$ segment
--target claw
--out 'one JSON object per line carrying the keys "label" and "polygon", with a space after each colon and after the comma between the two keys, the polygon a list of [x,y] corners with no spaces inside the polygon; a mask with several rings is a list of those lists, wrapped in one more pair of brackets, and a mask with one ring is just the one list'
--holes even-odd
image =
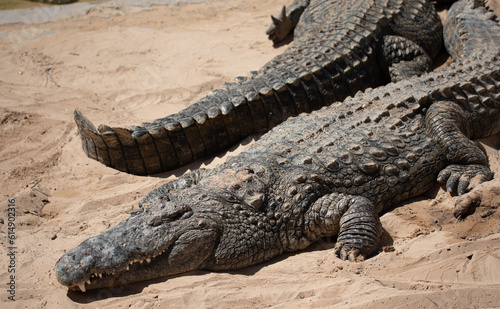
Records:
{"label": "claw", "polygon": [[453,173],[448,179],[446,183],[446,187],[448,192],[453,192],[455,188],[456,188],[460,178],[460,175]]}
{"label": "claw", "polygon": [[286,8],[284,5],[278,18],[271,16],[272,21],[273,23],[266,32],[270,39],[276,44],[286,38],[290,32],[292,28],[292,24],[291,20],[287,17],[286,12]]}
{"label": "claw", "polygon": [[466,177],[461,177],[457,186],[457,191],[458,195],[462,195],[468,192],[468,188],[470,183],[469,179]]}
{"label": "claw", "polygon": [[343,244],[344,243],[337,242],[335,246],[334,251],[335,255],[341,258],[342,258],[341,256],[341,252]]}
{"label": "claw", "polygon": [[357,257],[358,255],[356,251],[349,251],[348,253],[348,257],[349,261],[354,262],[358,261],[357,260]]}
{"label": "claw", "polygon": [[455,192],[459,195],[463,195],[469,191],[472,188],[481,183],[490,179],[491,177],[491,173],[488,167],[481,165],[458,165],[454,164],[448,166],[439,173],[437,178],[437,182],[441,184],[445,184],[446,190],[451,193],[451,192]]}
{"label": "claw", "polygon": [[444,184],[448,178],[449,178],[451,174],[451,170],[444,168],[446,169],[441,170],[437,177],[437,182],[440,184]]}
{"label": "claw", "polygon": [[340,242],[339,242],[335,244],[334,252],[341,260],[345,261],[347,260],[351,262],[363,262],[365,259],[365,255],[360,253],[360,251],[356,249],[352,249],[348,251],[347,250],[344,246],[344,243]]}
{"label": "claw", "polygon": [[283,21],[288,20],[287,16],[286,15],[286,6],[284,6],[283,5],[282,10],[280,14],[280,20]]}
{"label": "claw", "polygon": [[272,20],[274,25],[279,26],[283,23],[289,21],[288,17],[286,15],[286,6],[283,6],[279,18],[277,18],[272,15],[271,16]]}

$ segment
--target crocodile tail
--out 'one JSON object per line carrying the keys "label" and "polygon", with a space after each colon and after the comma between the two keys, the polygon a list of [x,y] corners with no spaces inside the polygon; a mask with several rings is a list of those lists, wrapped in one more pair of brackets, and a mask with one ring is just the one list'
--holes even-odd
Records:
{"label": "crocodile tail", "polygon": [[[185,117],[177,121],[173,119],[162,119],[153,123],[127,128],[110,127],[106,125],[101,125],[97,128],[79,111],[75,109],[74,116],[82,142],[82,147],[87,156],[117,170],[138,175],[156,174],[174,169],[204,156],[207,152],[206,145],[211,144],[212,152],[219,148],[217,143],[213,141],[214,137],[212,133],[202,135],[201,133],[212,130],[211,122],[206,115],[196,114],[191,117]],[[221,114],[215,116],[212,122],[216,122],[217,118],[222,118]]]}
{"label": "crocodile tail", "polygon": [[287,107],[280,104],[286,100],[277,100],[278,92],[268,87],[263,87],[258,91],[249,91],[243,97],[240,84],[229,85],[230,90],[218,89],[196,103],[177,113],[164,118],[157,119],[150,123],[144,123],[140,126],[132,126],[128,128],[119,128],[102,125],[97,128],[76,109],[74,113],[74,119],[77,125],[82,142],[82,147],[87,156],[106,165],[124,172],[140,175],[154,174],[171,170],[196,160],[225,149],[252,134],[267,130],[281,122],[286,118],[297,113],[294,109],[287,114]]}
{"label": "crocodile tail", "polygon": [[500,28],[493,12],[489,11],[487,6],[485,6],[485,1],[480,0],[459,1],[452,5],[448,13],[444,27],[445,46],[449,54],[456,60],[460,59],[487,58],[498,54],[498,42],[500,42]]}
{"label": "crocodile tail", "polygon": [[193,161],[226,149],[230,146],[253,134],[264,132],[292,116],[320,108],[322,104],[318,104],[321,95],[316,87],[309,87],[307,96],[301,84],[308,85],[314,82],[311,74],[305,74],[284,80],[275,73],[251,78],[237,77],[238,83],[229,83],[222,86],[226,89],[217,89],[194,104],[175,114],[126,129],[102,125],[97,128],[79,111],[75,109],[74,116],[82,141],[82,147],[87,156],[115,169],[129,173],[140,175],[154,174],[171,170],[177,168]]}
{"label": "crocodile tail", "polygon": [[124,160],[116,160],[116,155],[113,161],[111,158],[113,150],[116,150],[123,158],[123,154],[121,151],[121,144],[119,147],[116,143],[108,145],[105,141],[102,133],[96,129],[94,125],[84,116],[83,116],[79,110],[74,110],[74,119],[77,126],[82,143],[82,148],[88,157],[98,161],[108,166],[110,166],[122,171],[128,171],[127,165],[126,165]]}

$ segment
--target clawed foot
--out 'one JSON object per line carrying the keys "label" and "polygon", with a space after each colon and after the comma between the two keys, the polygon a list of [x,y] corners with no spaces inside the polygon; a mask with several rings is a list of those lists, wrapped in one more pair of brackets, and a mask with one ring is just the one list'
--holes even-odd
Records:
{"label": "clawed foot", "polygon": [[441,184],[445,184],[447,192],[457,192],[458,195],[461,195],[467,192],[472,188],[477,185],[491,179],[492,174],[489,168],[483,165],[459,165],[453,164],[448,166],[440,172],[437,178],[437,182]]}
{"label": "clawed foot", "polygon": [[486,208],[495,209],[500,206],[499,200],[500,194],[500,180],[496,178],[492,180],[481,184],[476,187],[468,193],[461,196],[456,201],[454,210],[454,214],[458,221],[463,219],[474,212],[476,208],[481,206]]}
{"label": "clawed foot", "polygon": [[481,194],[476,191],[473,191],[464,195],[459,198],[455,205],[454,211],[454,215],[457,219],[457,222],[463,219],[474,212],[477,207],[481,204]]}
{"label": "clawed foot", "polygon": [[286,7],[284,6],[280,14],[280,17],[278,18],[271,16],[273,23],[266,32],[270,40],[272,40],[275,45],[286,38],[292,29],[292,23],[290,19],[286,15]]}
{"label": "clawed foot", "polygon": [[345,260],[343,261],[348,260],[352,262],[361,262],[365,260],[366,256],[365,254],[360,253],[359,249],[354,248],[348,244],[343,243],[341,242],[337,242],[335,246],[334,252],[340,259]]}

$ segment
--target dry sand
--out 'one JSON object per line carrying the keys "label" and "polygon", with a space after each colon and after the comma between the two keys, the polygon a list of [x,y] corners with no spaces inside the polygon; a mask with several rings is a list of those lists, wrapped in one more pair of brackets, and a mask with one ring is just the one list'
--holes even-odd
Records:
{"label": "dry sand", "polygon": [[[233,0],[169,6],[148,6],[137,9],[121,6],[94,6],[82,14],[54,22],[30,25],[14,24],[0,26],[0,168],[1,172],[0,229],[0,307],[5,308],[143,308],[262,308],[319,308],[487,308],[500,307],[500,248],[499,179],[480,187],[484,197],[482,205],[464,221],[456,223],[452,213],[455,198],[438,188],[421,198],[404,204],[383,216],[382,221],[386,230],[386,250],[362,263],[343,262],[333,255],[331,242],[324,241],[303,252],[281,256],[267,263],[231,272],[192,272],[184,275],[136,284],[122,288],[80,293],[69,291],[57,282],[54,272],[54,264],[64,252],[124,219],[147,192],[189,169],[220,163],[225,154],[167,173],[150,177],[139,177],[115,171],[87,158],[81,149],[71,112],[77,107],[96,124],[129,125],[151,120],[180,110],[222,83],[259,67],[286,47],[274,50],[264,33],[270,21],[269,14],[279,12],[279,4],[269,0]],[[9,198],[15,198],[16,217],[15,302],[8,301],[9,263],[7,236],[7,206]],[[500,172],[499,136],[483,142],[495,171]],[[238,153],[251,139],[231,151]]]}

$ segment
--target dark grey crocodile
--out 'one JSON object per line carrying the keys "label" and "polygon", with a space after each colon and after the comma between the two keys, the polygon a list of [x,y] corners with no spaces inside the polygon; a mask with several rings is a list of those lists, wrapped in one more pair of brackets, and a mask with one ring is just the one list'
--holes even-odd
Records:
{"label": "dark grey crocodile", "polygon": [[342,259],[361,260],[377,251],[382,228],[377,214],[409,198],[422,194],[435,184],[436,179],[448,189],[461,195],[467,192],[471,180],[482,182],[491,178],[486,156],[470,139],[500,133],[500,26],[489,18],[480,2],[462,0],[451,8],[445,29],[447,45],[458,60],[448,68],[377,88],[309,114],[302,114],[276,127],[242,153],[212,170],[201,169],[185,175],[150,192],[128,218],[111,229],[85,241],[62,256],[56,265],[56,276],[60,283],[73,289],[84,291],[90,289],[114,286],[181,273],[196,269],[217,270],[236,269],[268,260],[281,253],[303,249],[323,236],[337,236],[336,252]]}
{"label": "dark grey crocodile", "polygon": [[433,58],[440,49],[442,38],[442,25],[433,7],[425,0],[341,0],[296,0],[289,8],[288,13],[273,19],[275,23],[268,31],[270,38],[276,42],[284,38],[290,31],[294,30],[294,41],[285,52],[264,65],[258,72],[252,72],[250,78],[236,77],[237,83],[229,83],[176,114],[128,129],[111,127],[102,125],[97,129],[79,111],[75,111],[75,118],[82,141],[82,148],[88,156],[116,169],[135,174],[153,174],[174,169],[192,161],[223,150],[250,135],[268,130],[291,116],[318,109],[369,87],[374,87],[429,70]]}

